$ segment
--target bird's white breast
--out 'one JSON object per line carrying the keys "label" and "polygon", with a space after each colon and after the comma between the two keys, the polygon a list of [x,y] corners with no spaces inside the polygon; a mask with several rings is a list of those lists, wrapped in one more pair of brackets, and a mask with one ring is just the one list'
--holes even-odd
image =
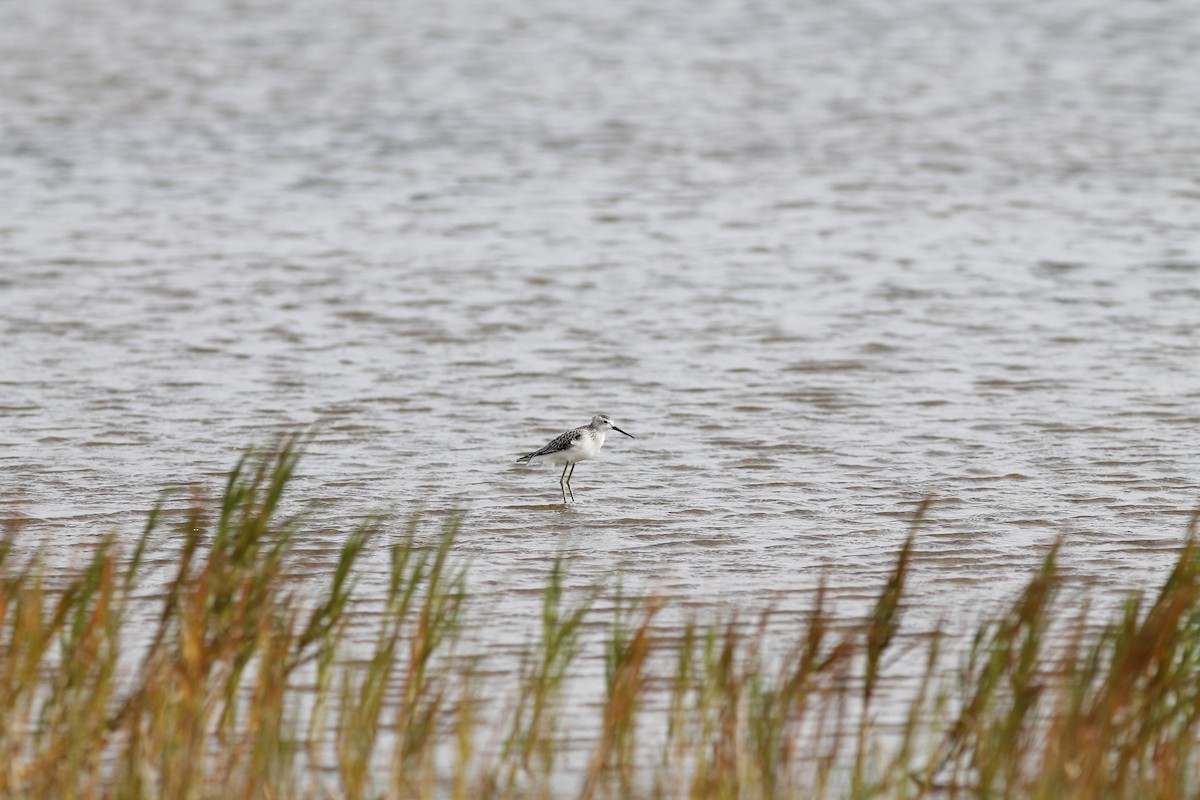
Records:
{"label": "bird's white breast", "polygon": [[593,457],[601,448],[604,442],[605,434],[602,432],[596,433],[584,434],[573,449],[577,451],[578,455],[573,456],[573,460],[583,460]]}

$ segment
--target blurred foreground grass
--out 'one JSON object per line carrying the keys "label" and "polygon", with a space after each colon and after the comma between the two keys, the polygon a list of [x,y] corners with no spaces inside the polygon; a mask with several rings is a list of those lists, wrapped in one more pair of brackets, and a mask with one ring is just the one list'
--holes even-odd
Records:
{"label": "blurred foreground grass", "polygon": [[[1197,751],[1200,714],[1200,565],[1193,520],[1174,569],[1158,592],[1130,599],[1115,618],[1100,620],[1061,607],[1055,546],[1012,603],[965,642],[949,642],[940,634],[918,640],[924,675],[880,700],[897,645],[914,540],[911,533],[865,619],[845,619],[826,609],[821,592],[794,642],[767,642],[768,628],[715,619],[656,628],[668,600],[616,598],[603,621],[595,592],[566,592],[563,563],[555,563],[542,593],[540,630],[511,680],[516,693],[497,703],[485,664],[451,655],[473,629],[463,622],[470,594],[465,565],[452,554],[460,520],[452,517],[434,543],[419,545],[414,529],[388,544],[375,523],[349,533],[337,563],[318,592],[295,596],[289,574],[298,523],[281,518],[279,504],[298,461],[294,440],[274,454],[247,457],[231,472],[221,501],[198,500],[170,530],[180,553],[164,588],[145,589],[146,554],[166,523],[156,514],[132,548],[110,536],[96,545],[78,574],[48,576],[38,557],[22,551],[14,524],[0,546],[0,798],[435,798],[1186,798],[1200,793]],[[347,646],[360,557],[368,547],[388,549],[391,566],[371,653]],[[583,632],[601,624],[606,671],[594,698],[570,697],[563,686],[590,658]],[[567,756],[562,721],[569,713],[595,716],[582,758]]]}

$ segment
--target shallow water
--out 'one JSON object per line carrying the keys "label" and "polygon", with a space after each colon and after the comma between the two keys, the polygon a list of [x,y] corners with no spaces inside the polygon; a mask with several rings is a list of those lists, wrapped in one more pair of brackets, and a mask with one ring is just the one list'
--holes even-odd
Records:
{"label": "shallow water", "polygon": [[[1066,569],[1105,600],[1162,578],[1199,496],[1200,348],[1200,89],[1200,18],[1185,0],[1120,6],[1098,0],[1063,3],[620,3],[567,9],[552,3],[212,2],[96,4],[58,0],[9,8],[0,31],[0,501],[41,540],[80,545],[113,528],[134,531],[164,486],[218,480],[244,446],[312,425],[297,500],[318,506],[305,546],[316,578],[355,519],[377,512],[469,510],[461,547],[495,620],[524,620],[555,553],[568,552],[580,581],[624,571],[626,586],[740,610],[804,608],[822,575],[842,608],[854,608],[881,583],[920,498],[938,498],[919,540],[910,614],[918,630],[1009,597],[1057,536],[1067,537]],[[602,410],[638,439],[614,438],[574,476],[577,504],[561,506],[555,469],[527,469],[513,459]]]}

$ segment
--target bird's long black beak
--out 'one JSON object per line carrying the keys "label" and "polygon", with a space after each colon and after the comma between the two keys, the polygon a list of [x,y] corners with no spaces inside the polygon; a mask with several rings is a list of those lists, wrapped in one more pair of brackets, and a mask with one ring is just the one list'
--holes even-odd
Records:
{"label": "bird's long black beak", "polygon": [[637,438],[633,436],[633,435],[626,432],[615,426],[613,426],[613,430],[614,430],[627,436],[631,438]]}

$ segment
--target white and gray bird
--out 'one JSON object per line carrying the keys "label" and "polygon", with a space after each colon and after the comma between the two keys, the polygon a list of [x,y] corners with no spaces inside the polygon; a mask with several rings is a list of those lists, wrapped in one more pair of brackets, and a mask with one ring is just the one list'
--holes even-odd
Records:
{"label": "white and gray bird", "polygon": [[530,463],[545,462],[565,465],[559,482],[565,505],[568,492],[574,501],[571,479],[576,463],[591,458],[597,454],[604,444],[606,431],[614,430],[631,438],[635,437],[615,426],[611,418],[604,414],[596,414],[588,425],[576,428],[560,434],[539,450],[519,457],[516,461]]}

